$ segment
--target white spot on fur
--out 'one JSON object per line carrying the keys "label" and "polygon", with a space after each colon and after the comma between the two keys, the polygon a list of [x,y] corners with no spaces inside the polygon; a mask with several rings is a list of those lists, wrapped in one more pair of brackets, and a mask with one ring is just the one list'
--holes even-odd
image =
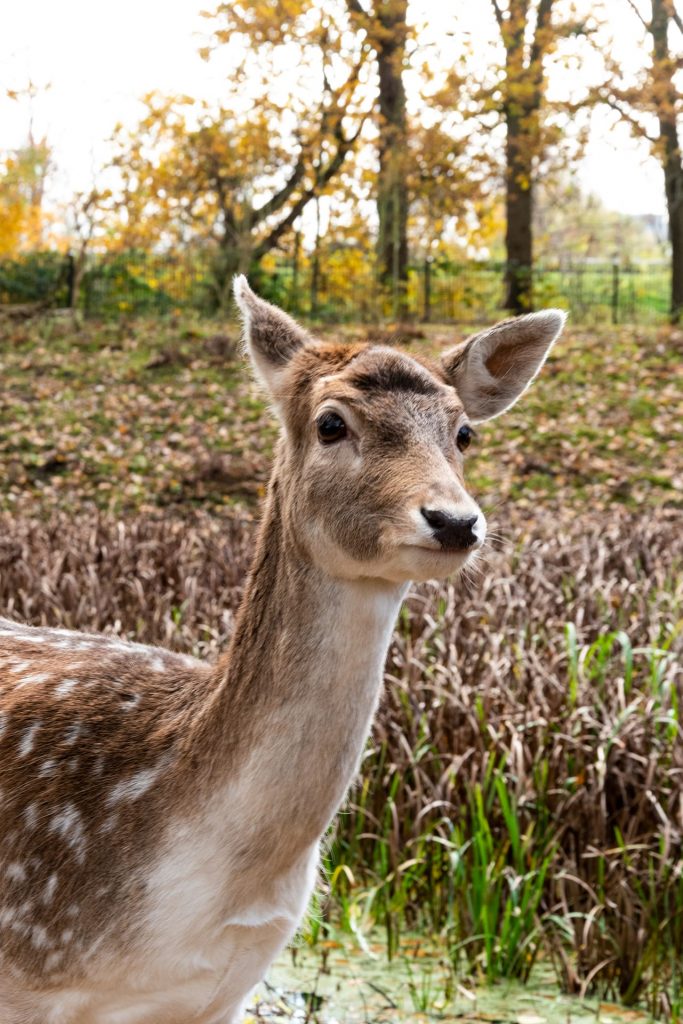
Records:
{"label": "white spot on fur", "polygon": [[27,831],[33,831],[36,825],[38,816],[37,807],[37,803],[30,803],[25,809],[23,815]]}
{"label": "white spot on fur", "polygon": [[87,843],[85,836],[82,818],[76,806],[72,803],[67,803],[63,808],[61,812],[53,817],[50,823],[49,832],[61,836],[73,851],[79,863],[84,863]]}
{"label": "white spot on fur", "polygon": [[15,674],[23,673],[33,665],[33,662],[29,661],[21,661],[12,667],[10,671]]}
{"label": "white spot on fur", "polygon": [[60,940],[62,944],[68,945],[72,940],[74,936],[74,930],[69,928],[64,930],[61,934]]}
{"label": "white spot on fur", "polygon": [[32,725],[24,734],[20,743],[18,752],[20,758],[25,758],[32,750],[34,745],[35,737],[41,725],[41,721],[39,720]]}
{"label": "white spot on fur", "polygon": [[155,657],[151,662],[150,667],[153,671],[158,672],[164,672],[165,668],[163,660],[161,657]]}
{"label": "white spot on fur", "polygon": [[118,824],[118,814],[116,811],[107,818],[100,828],[100,833],[104,835],[111,833]]}
{"label": "white spot on fur", "polygon": [[71,725],[65,734],[63,741],[64,745],[69,746],[73,746],[79,737],[82,727],[80,721],[77,721]]}
{"label": "white spot on fur", "polygon": [[48,938],[48,934],[45,928],[40,925],[33,925],[31,931],[31,942],[34,948],[38,950],[48,948],[52,945]]}
{"label": "white spot on fur", "polygon": [[55,763],[53,759],[48,759],[41,765],[38,771],[39,777],[50,777],[54,775],[55,771]]}
{"label": "white spot on fur", "polygon": [[38,685],[47,681],[50,677],[50,673],[37,673],[25,677],[19,682],[17,688],[21,688],[27,686]]}
{"label": "white spot on fur", "polygon": [[107,805],[112,806],[121,801],[135,801],[145,794],[155,782],[162,769],[163,765],[158,765],[154,767],[143,770],[130,777],[116,784],[107,798]]}
{"label": "white spot on fur", "polygon": [[0,927],[5,928],[9,927],[14,921],[16,917],[16,908],[4,907],[0,909]]}
{"label": "white spot on fur", "polygon": [[50,904],[52,901],[56,891],[58,883],[58,875],[56,872],[51,874],[44,888],[42,899],[43,903]]}
{"label": "white spot on fur", "polygon": [[65,678],[55,689],[55,695],[62,697],[68,694],[77,686],[79,681],[73,678]]}
{"label": "white spot on fur", "polygon": [[7,867],[5,873],[6,877],[11,881],[20,883],[26,880],[26,872],[23,866],[18,862],[12,862]]}
{"label": "white spot on fur", "polygon": [[52,952],[46,957],[45,964],[45,969],[48,971],[52,971],[58,967],[63,959],[64,955],[64,951],[58,950],[53,952]]}

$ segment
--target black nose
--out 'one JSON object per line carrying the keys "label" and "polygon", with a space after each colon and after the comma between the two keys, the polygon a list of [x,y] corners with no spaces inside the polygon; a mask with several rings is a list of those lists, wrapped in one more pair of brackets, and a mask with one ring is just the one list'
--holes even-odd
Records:
{"label": "black nose", "polygon": [[457,518],[443,511],[421,508],[421,514],[432,529],[434,537],[438,540],[445,550],[466,550],[475,544],[478,538],[473,529],[478,518],[477,514],[466,518]]}

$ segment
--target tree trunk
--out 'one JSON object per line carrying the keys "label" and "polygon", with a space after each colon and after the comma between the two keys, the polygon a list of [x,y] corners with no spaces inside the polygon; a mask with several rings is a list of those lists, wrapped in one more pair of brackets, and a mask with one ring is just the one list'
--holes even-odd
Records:
{"label": "tree trunk", "polygon": [[657,102],[657,111],[662,145],[659,151],[664,175],[670,239],[672,248],[670,317],[673,323],[678,323],[683,315],[683,168],[676,116],[678,97],[674,81],[677,65],[669,52],[668,31],[672,10],[672,0],[652,0],[652,16],[651,29],[653,44],[652,86]]}
{"label": "tree trunk", "polygon": [[683,173],[679,170],[677,177],[671,181],[667,181],[667,204],[671,245],[672,249],[671,275],[671,308],[670,313],[672,323],[679,323],[683,315]]}
{"label": "tree trunk", "polygon": [[393,313],[399,316],[405,315],[407,306],[408,255],[407,234],[408,195],[407,182],[407,140],[406,97],[402,75],[405,52],[407,0],[376,0],[376,29],[374,43],[377,55],[379,78],[379,174],[377,200],[379,223],[378,254],[381,280],[385,287],[391,288]]}
{"label": "tree trunk", "polygon": [[552,40],[553,31],[551,22],[554,0],[539,0],[536,10],[536,21],[532,39],[528,41],[528,31],[531,14],[529,0],[509,0],[506,16],[496,0],[492,0],[506,54],[504,116],[507,130],[506,151],[506,239],[507,263],[505,280],[506,290],[505,306],[516,315],[533,308],[532,282],[533,240],[532,234],[534,157],[542,150],[541,113],[544,95],[543,60]]}
{"label": "tree trunk", "polygon": [[516,315],[532,309],[532,216],[533,212],[532,161],[528,143],[518,117],[508,115],[507,124],[506,165],[506,236],[505,240],[507,257],[505,281],[505,307]]}
{"label": "tree trunk", "polygon": [[315,240],[311,264],[310,301],[310,314],[314,319],[318,313],[318,308],[320,284],[320,241],[321,237],[320,230],[320,200],[317,196],[315,201],[316,219],[316,227]]}
{"label": "tree trunk", "polygon": [[232,240],[223,238],[212,262],[213,293],[215,305],[214,312],[224,312],[229,309],[233,300],[232,284],[235,274],[247,273],[252,269],[250,257],[251,249],[244,244],[235,244]]}

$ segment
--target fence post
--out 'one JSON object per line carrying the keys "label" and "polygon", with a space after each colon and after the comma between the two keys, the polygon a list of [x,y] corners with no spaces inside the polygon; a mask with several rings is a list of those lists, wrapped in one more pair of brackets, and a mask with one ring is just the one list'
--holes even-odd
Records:
{"label": "fence post", "polygon": [[67,299],[67,308],[74,309],[76,304],[76,262],[73,253],[69,252],[66,257],[67,264],[66,269]]}
{"label": "fence post", "polygon": [[614,325],[618,324],[619,314],[619,288],[620,284],[619,277],[620,270],[618,261],[614,259],[612,266],[612,300],[611,304],[612,308],[612,322]]}
{"label": "fence post", "polygon": [[431,258],[426,256],[424,263],[423,299],[424,301],[423,316],[423,320],[426,324],[430,322],[431,314]]}

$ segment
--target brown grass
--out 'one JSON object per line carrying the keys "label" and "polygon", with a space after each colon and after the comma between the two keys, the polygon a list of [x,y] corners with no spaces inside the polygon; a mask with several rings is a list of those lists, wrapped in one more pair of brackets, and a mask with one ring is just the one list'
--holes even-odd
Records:
{"label": "brown grass", "polygon": [[[552,957],[565,984],[576,991],[597,984],[632,1001],[647,995],[651,1007],[675,1019],[683,944],[683,760],[679,712],[683,691],[683,515],[677,510],[652,510],[640,517],[622,509],[564,520],[551,513],[528,520],[500,508],[495,516],[508,538],[490,551],[470,579],[416,589],[400,619],[387,664],[388,688],[359,784],[331,844],[331,863],[350,866],[356,885],[334,888],[339,905],[374,886],[373,910],[392,935],[411,921],[445,932],[460,969],[525,974],[540,951]],[[35,623],[113,631],[209,657],[229,638],[252,545],[253,523],[205,517],[182,518],[169,513],[121,522],[106,518],[0,519],[0,612]],[[526,935],[509,932],[501,911],[488,946],[476,902],[477,885],[509,907],[537,885],[539,895],[517,913],[528,918]],[[519,949],[505,954],[511,935]]]}
{"label": "brown grass", "polygon": [[[683,886],[681,880],[683,813],[683,752],[679,714],[683,688],[683,522],[680,512],[658,512],[642,518],[616,511],[610,515],[561,523],[548,514],[529,527],[512,527],[512,540],[490,558],[467,598],[457,582],[415,594],[391,652],[387,671],[391,684],[375,737],[388,749],[379,778],[373,778],[373,802],[364,808],[380,821],[394,771],[402,778],[394,793],[389,844],[395,866],[430,827],[444,844],[454,844],[453,823],[459,823],[465,839],[480,827],[472,807],[472,792],[481,790],[495,849],[518,883],[522,870],[537,871],[549,850],[553,858],[535,920],[568,988],[579,992],[596,979],[630,1002],[643,995],[647,984],[660,978],[662,939],[679,966],[683,947]],[[515,877],[508,825],[490,775],[502,782],[522,836],[531,837]],[[458,940],[466,943],[476,925],[466,905],[454,925]],[[656,982],[649,998],[653,1009],[667,1008],[666,997]],[[369,838],[359,860],[372,862]],[[369,758],[365,774],[381,762]],[[574,955],[567,957],[567,937]]]}

